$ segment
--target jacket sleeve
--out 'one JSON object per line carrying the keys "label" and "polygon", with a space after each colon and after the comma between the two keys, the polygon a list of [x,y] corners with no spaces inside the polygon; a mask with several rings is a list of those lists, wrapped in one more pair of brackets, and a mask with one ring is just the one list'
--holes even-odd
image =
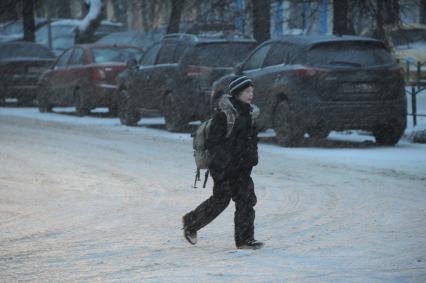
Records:
{"label": "jacket sleeve", "polygon": [[227,121],[226,114],[222,112],[219,112],[214,115],[209,130],[207,141],[207,147],[209,154],[209,167],[211,170],[220,171],[224,170],[228,165],[230,161],[231,157],[229,153],[226,149],[226,143]]}
{"label": "jacket sleeve", "polygon": [[247,147],[245,151],[244,152],[241,162],[242,167],[252,167],[257,165],[258,163],[258,131],[256,127],[251,127],[249,131],[247,142]]}

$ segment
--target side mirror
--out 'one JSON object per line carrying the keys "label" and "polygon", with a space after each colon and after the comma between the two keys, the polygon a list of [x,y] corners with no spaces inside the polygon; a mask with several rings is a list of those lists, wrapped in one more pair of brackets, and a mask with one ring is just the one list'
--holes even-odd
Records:
{"label": "side mirror", "polygon": [[129,59],[126,64],[127,68],[131,71],[136,71],[138,64],[136,59]]}
{"label": "side mirror", "polygon": [[237,76],[238,75],[242,73],[242,63],[237,63],[234,68],[234,72]]}

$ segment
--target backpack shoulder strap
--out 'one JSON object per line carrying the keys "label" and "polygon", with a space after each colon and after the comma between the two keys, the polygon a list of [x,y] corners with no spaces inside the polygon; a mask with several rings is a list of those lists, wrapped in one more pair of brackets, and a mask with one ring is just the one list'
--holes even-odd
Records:
{"label": "backpack shoulder strap", "polygon": [[222,110],[225,114],[227,118],[227,131],[225,137],[227,138],[231,135],[236,119],[238,114],[231,110]]}

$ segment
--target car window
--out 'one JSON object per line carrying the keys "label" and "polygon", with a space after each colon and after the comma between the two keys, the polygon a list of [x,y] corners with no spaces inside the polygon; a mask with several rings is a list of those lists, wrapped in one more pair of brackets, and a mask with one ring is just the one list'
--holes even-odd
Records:
{"label": "car window", "polygon": [[68,65],[72,66],[77,65],[83,65],[84,57],[84,50],[81,48],[76,48],[73,53],[71,57],[70,58]]}
{"label": "car window", "polygon": [[386,49],[377,45],[363,43],[349,42],[351,43],[327,44],[316,46],[309,51],[307,59],[308,64],[315,66],[334,65],[332,66],[353,67],[364,67],[393,64],[397,63],[390,53],[386,51]]}
{"label": "car window", "polygon": [[199,65],[211,67],[231,67],[238,63],[243,61],[246,56],[255,48],[255,44],[250,42],[249,43],[243,42],[221,42],[219,43],[207,43],[197,44],[191,51],[185,54],[185,59],[186,64],[193,65]]}
{"label": "car window", "polygon": [[147,50],[142,59],[142,65],[154,65],[160,46],[160,45],[161,44],[157,43]]}
{"label": "car window", "polygon": [[272,45],[270,50],[264,62],[264,67],[276,65],[283,64],[284,60],[284,54],[286,51],[286,46],[280,43],[276,43]]}
{"label": "car window", "polygon": [[175,63],[174,60],[174,52],[176,48],[176,46],[175,42],[171,41],[165,41],[167,42],[163,42],[159,52],[159,56],[156,64],[162,64]]}
{"label": "car window", "polygon": [[245,62],[243,66],[243,70],[250,70],[255,69],[262,68],[264,60],[268,53],[271,47],[271,44],[267,44],[256,50],[256,52],[251,55],[249,59]]}
{"label": "car window", "polygon": [[69,60],[72,54],[73,50],[74,49],[70,49],[61,55],[56,64],[55,67],[57,67],[61,68],[66,67]]}
{"label": "car window", "polygon": [[182,43],[178,43],[180,44],[177,44],[175,51],[174,50],[173,63],[177,63],[182,56],[187,47],[187,44]]}
{"label": "car window", "polygon": [[286,64],[304,64],[305,62],[304,57],[305,59],[304,53],[300,47],[292,45],[284,45],[283,50],[284,50],[283,57],[283,63]]}
{"label": "car window", "polygon": [[110,48],[92,48],[91,51],[93,58],[93,62],[96,63],[117,62],[124,63],[131,59],[135,59],[135,60],[139,61],[143,53],[140,49],[129,47],[112,47]]}

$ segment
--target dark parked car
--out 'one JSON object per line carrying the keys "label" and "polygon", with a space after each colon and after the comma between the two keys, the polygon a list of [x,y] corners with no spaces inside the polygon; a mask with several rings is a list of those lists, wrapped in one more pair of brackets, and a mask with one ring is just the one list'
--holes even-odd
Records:
{"label": "dark parked car", "polygon": [[[337,36],[289,36],[281,39],[265,42],[249,55],[243,63],[235,69],[235,74],[243,74],[253,79],[255,86],[254,102],[262,109],[259,124],[263,128],[275,128],[278,143],[287,146],[299,145],[306,133],[315,138],[326,138],[331,130],[361,129],[373,132],[378,144],[395,145],[402,135],[406,126],[406,102],[403,70],[385,48],[382,42],[372,39],[360,37]],[[214,83],[212,95],[212,108],[216,105],[218,100],[227,90],[228,83],[234,74],[222,78]]]}
{"label": "dark parked car", "polygon": [[0,43],[0,102],[4,102],[5,98],[12,98],[17,99],[18,105],[28,105],[32,103],[36,96],[37,84],[39,77],[54,61],[55,57],[53,53],[46,47],[38,44],[26,42],[6,42],[4,43]]}
{"label": "dark parked car", "polygon": [[232,66],[241,61],[257,45],[253,39],[217,37],[207,37],[184,34],[171,34],[165,36],[162,41],[153,45],[145,54],[142,60],[142,65],[131,68],[119,75],[119,116],[122,123],[126,125],[136,125],[143,113],[156,114],[164,114],[166,122],[166,128],[170,131],[179,131],[185,128],[189,121],[205,118],[209,112],[209,100],[212,82],[226,74],[232,72]]}
{"label": "dark parked car", "polygon": [[75,106],[77,115],[81,116],[85,115],[93,108],[104,106],[109,107],[111,113],[116,113],[116,100],[115,96],[117,87],[116,80],[116,75],[127,67],[125,62],[131,59],[140,59],[143,54],[143,50],[137,47],[121,45],[76,45],[63,53],[57,60],[53,66],[40,77],[40,87],[38,97],[40,112],[51,111],[53,106]]}

